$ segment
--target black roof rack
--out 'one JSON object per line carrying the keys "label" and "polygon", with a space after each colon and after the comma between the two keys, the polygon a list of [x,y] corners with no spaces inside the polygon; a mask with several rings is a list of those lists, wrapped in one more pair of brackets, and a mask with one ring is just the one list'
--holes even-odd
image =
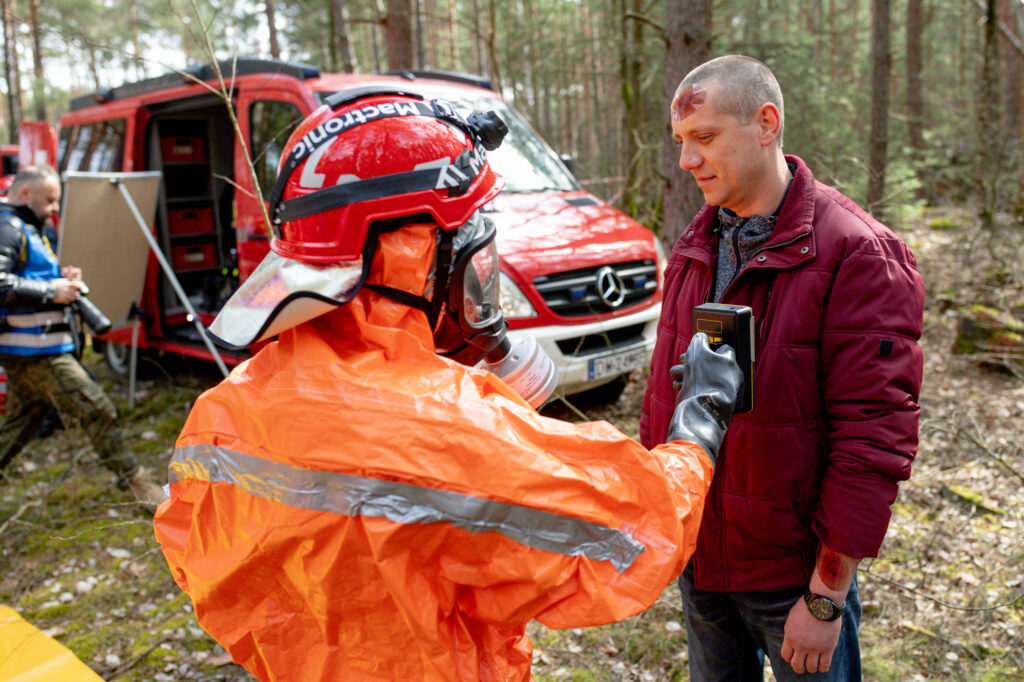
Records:
{"label": "black roof rack", "polygon": [[[70,111],[82,109],[113,100],[126,98],[192,83],[192,79],[181,74],[186,74],[202,81],[208,81],[215,78],[215,71],[211,63],[188,66],[179,73],[173,72],[111,88],[101,89],[89,94],[73,98],[70,103]],[[307,64],[277,60],[245,57],[234,60],[221,60],[218,64],[226,80],[233,74],[237,76],[264,73],[271,73],[289,75],[302,80],[319,77],[320,71],[315,67]]]}
{"label": "black roof rack", "polygon": [[494,89],[489,79],[478,75],[448,71],[427,69],[423,70],[414,70],[402,69],[400,70],[388,71],[383,75],[399,76],[408,80],[415,80],[418,78],[428,78],[438,80],[442,80],[472,85],[494,91]]}

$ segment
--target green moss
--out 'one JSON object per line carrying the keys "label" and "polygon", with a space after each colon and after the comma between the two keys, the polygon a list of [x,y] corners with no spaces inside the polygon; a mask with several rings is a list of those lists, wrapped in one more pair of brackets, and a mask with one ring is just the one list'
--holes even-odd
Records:
{"label": "green moss", "polygon": [[44,623],[47,621],[55,620],[67,615],[71,612],[73,606],[69,603],[60,603],[55,605],[50,606],[36,610],[31,610],[24,612],[24,617],[31,622],[36,623]]}
{"label": "green moss", "polygon": [[927,224],[929,228],[940,231],[951,230],[960,227],[960,223],[953,219],[947,216],[940,216],[929,220]]}

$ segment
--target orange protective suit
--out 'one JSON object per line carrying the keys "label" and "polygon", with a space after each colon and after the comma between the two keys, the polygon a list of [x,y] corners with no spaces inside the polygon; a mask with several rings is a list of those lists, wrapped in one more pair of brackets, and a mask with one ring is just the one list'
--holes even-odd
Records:
{"label": "orange protective suit", "polygon": [[[604,421],[574,425],[540,416],[497,377],[436,355],[425,314],[364,289],[350,303],[284,333],[197,401],[177,442],[171,469],[171,498],[156,512],[155,532],[177,583],[192,596],[197,620],[241,664],[261,680],[530,680],[531,646],[524,629],[530,618],[554,628],[596,625],[624,619],[649,607],[682,569],[693,550],[713,466],[697,445],[675,441],[648,451]],[[432,260],[433,227],[417,226],[382,235],[369,280],[413,292],[422,292]]]}

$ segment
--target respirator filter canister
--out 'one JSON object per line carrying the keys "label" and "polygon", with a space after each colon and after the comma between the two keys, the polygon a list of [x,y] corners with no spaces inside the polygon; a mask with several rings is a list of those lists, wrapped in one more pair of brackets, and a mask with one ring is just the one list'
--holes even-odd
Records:
{"label": "respirator filter canister", "polygon": [[526,333],[508,332],[507,337],[510,348],[503,358],[495,362],[483,361],[480,366],[499,377],[530,404],[534,409],[539,409],[552,395],[558,382],[559,373],[556,366],[534,337]]}

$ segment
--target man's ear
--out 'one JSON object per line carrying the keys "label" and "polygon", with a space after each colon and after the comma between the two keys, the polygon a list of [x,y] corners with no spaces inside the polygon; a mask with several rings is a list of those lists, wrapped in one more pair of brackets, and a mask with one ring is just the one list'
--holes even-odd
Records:
{"label": "man's ear", "polygon": [[23,205],[28,203],[28,198],[31,190],[29,183],[24,183],[19,186],[9,193],[8,199],[10,203],[18,205]]}
{"label": "man's ear", "polygon": [[781,127],[781,116],[777,107],[772,102],[768,102],[762,105],[757,115],[757,119],[759,127],[759,136],[762,146],[768,146],[773,143],[778,138]]}

